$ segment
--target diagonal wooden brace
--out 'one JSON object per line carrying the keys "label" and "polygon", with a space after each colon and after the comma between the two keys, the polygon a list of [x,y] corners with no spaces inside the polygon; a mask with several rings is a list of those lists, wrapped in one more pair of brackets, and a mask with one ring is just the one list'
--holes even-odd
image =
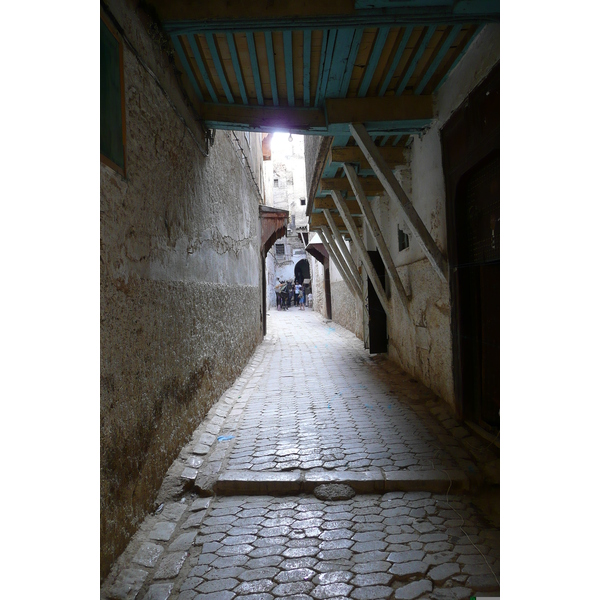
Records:
{"label": "diagonal wooden brace", "polygon": [[364,126],[358,122],[349,125],[350,131],[389,196],[396,199],[400,204],[409,227],[438,275],[444,282],[448,282],[448,269],[447,262],[398,181],[394,175],[392,170],[382,157]]}
{"label": "diagonal wooden brace", "polygon": [[357,248],[358,252],[377,295],[385,311],[388,318],[390,318],[390,305],[380,280],[369,256],[348,208],[345,204],[340,192],[336,190],[332,190],[328,192],[332,197],[341,216]]}
{"label": "diagonal wooden brace", "polygon": [[401,281],[382,233],[369,202],[366,197],[359,179],[352,165],[344,163],[343,167],[365,219],[365,220],[373,235],[378,249],[381,255],[385,268],[398,293],[401,302],[407,313],[409,301],[408,296]]}
{"label": "diagonal wooden brace", "polygon": [[362,288],[360,275],[357,267],[345,243],[329,209],[324,209],[323,212],[324,213],[335,241],[342,254],[345,259],[349,269],[357,283],[358,287]]}
{"label": "diagonal wooden brace", "polygon": [[320,228],[321,237],[321,241],[342,277],[347,286],[350,290],[358,299],[362,301],[360,289],[348,270],[346,265],[334,244],[330,234],[326,227]]}

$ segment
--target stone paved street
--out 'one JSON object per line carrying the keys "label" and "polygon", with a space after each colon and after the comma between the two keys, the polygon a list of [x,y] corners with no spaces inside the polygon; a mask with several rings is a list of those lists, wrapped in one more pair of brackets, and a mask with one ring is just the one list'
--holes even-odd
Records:
{"label": "stone paved street", "polygon": [[[496,461],[486,445],[457,423],[434,395],[383,357],[370,357],[356,336],[311,311],[270,311],[267,335],[243,373],[210,412],[169,471],[158,498],[156,512],[146,519],[102,587],[103,599],[178,600],[274,599],[317,600],[328,598],[381,599],[445,598],[454,599],[499,595],[499,529],[473,503],[465,491],[478,485]],[[349,484],[357,494],[345,500],[319,500],[312,494],[317,486],[329,482]]]}

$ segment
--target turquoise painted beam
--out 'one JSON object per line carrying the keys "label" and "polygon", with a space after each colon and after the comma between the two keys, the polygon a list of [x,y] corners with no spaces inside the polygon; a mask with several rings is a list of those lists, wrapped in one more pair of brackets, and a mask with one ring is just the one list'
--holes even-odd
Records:
{"label": "turquoise painted beam", "polygon": [[331,30],[324,33],[324,39],[323,41],[326,47],[323,65],[317,88],[317,92],[315,102],[315,106],[319,107],[322,103],[326,95],[326,89],[330,71],[337,35],[337,30]]}
{"label": "turquoise painted beam", "polygon": [[435,32],[437,26],[430,26],[427,30],[425,36],[420,45],[415,56],[414,57],[396,91],[397,96],[401,95],[404,90],[425,50],[428,44]]}
{"label": "turquoise painted beam", "polygon": [[288,99],[288,106],[294,106],[295,102],[293,62],[292,30],[287,30],[283,32],[284,59],[286,76],[286,83]]}
{"label": "turquoise painted beam", "polygon": [[363,33],[363,28],[354,29],[354,35],[348,59],[346,62],[345,71],[340,90],[340,97],[346,97],[348,90],[353,70],[355,65],[356,59]]}
{"label": "turquoise painted beam", "polygon": [[273,103],[274,107],[279,105],[276,76],[272,35],[270,31],[264,31],[266,46],[268,63],[269,75],[270,75]]}
{"label": "turquoise painted beam", "polygon": [[379,29],[375,43],[373,48],[360,86],[358,92],[358,97],[364,97],[368,90],[374,73],[377,66],[390,29],[390,27],[383,27]]}
{"label": "turquoise painted beam", "polygon": [[310,69],[311,47],[311,37],[312,33],[311,30],[304,30],[303,35],[303,89],[304,107],[310,107]]}
{"label": "turquoise painted beam", "polygon": [[[417,133],[428,127],[431,123],[431,119],[413,119],[415,120],[395,121],[375,121],[362,123],[372,138],[387,135],[403,135]],[[327,125],[328,135],[336,135],[345,133],[349,131],[349,123],[335,123]]]}
{"label": "turquoise painted beam", "polygon": [[254,34],[251,32],[247,32],[246,37],[248,45],[252,72],[257,96],[257,101],[260,106],[264,105],[264,99],[262,90],[262,86],[259,69],[254,38]]}
{"label": "turquoise painted beam", "polygon": [[338,30],[330,69],[325,92],[326,98],[339,98],[345,96],[341,91],[345,75],[355,33],[354,29],[348,28]]}
{"label": "turquoise painted beam", "polygon": [[433,93],[437,92],[446,80],[449,75],[457,65],[460,61],[468,49],[471,44],[480,33],[485,26],[481,25],[476,30],[472,37],[468,41],[464,48],[447,71],[443,78],[437,85]]}
{"label": "turquoise painted beam", "polygon": [[231,32],[227,32],[226,36],[232,60],[234,70],[240,91],[241,98],[244,104],[248,104],[248,98],[246,92],[238,57],[234,36]]}
{"label": "turquoise painted beam", "polygon": [[205,102],[201,91],[197,83],[190,66],[188,62],[180,42],[177,35],[172,35],[171,38],[174,47],[179,57],[183,67],[194,90],[201,102]]}
{"label": "turquoise painted beam", "polygon": [[385,77],[378,94],[379,96],[383,96],[386,92],[390,82],[395,72],[401,58],[406,48],[407,44],[414,29],[411,25],[405,28],[400,45],[399,45],[395,54],[391,65]]}
{"label": "turquoise painted beam", "polygon": [[208,32],[205,37],[213,60],[214,66],[227,99],[229,103],[234,103],[234,99],[227,80],[219,55],[214,38],[212,33]]}
{"label": "turquoise painted beam", "polygon": [[317,78],[317,83],[315,97],[315,102],[314,106],[317,107],[317,101],[319,94],[319,90],[321,85],[323,74],[327,44],[328,36],[328,32],[324,29],[323,33],[321,45],[321,50],[319,62],[319,70]]}
{"label": "turquoise painted beam", "polygon": [[204,122],[208,128],[213,129],[237,131],[259,132],[270,133],[276,133],[284,130],[295,135],[318,135],[323,136],[328,135],[327,129],[323,127],[319,128],[316,127],[308,130],[294,128],[283,125],[255,125],[244,122],[224,122],[207,119]]}
{"label": "turquoise painted beam", "polygon": [[193,35],[188,35],[187,38],[193,54],[195,60],[204,82],[207,87],[210,96],[213,102],[217,102],[217,97],[213,86],[210,79],[208,72],[201,55],[195,39]]}
{"label": "turquoise painted beam", "polygon": [[416,95],[420,95],[446,55],[452,44],[462,29],[462,25],[454,25],[452,28],[448,36],[434,59],[419,83],[414,92]]}

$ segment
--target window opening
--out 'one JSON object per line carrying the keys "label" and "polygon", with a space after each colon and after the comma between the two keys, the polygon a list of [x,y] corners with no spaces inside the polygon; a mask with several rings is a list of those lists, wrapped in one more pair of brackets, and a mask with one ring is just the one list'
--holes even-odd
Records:
{"label": "window opening", "polygon": [[404,231],[399,228],[398,229],[398,245],[399,251],[401,251],[408,248],[409,246],[409,236]]}

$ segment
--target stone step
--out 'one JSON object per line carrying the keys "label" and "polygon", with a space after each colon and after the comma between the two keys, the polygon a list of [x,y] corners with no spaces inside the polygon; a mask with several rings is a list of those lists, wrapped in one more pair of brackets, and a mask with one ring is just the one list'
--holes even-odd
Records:
{"label": "stone step", "polygon": [[449,491],[454,494],[467,491],[469,487],[469,479],[462,471],[454,470],[403,471],[385,472],[380,470],[354,471],[307,472],[301,471],[264,471],[258,472],[225,470],[219,476],[213,488],[215,494],[224,496],[245,495],[284,495],[304,493],[312,493],[317,486],[329,483],[345,484],[353,488],[357,494],[381,494],[394,491],[421,491],[437,493],[445,493]]}

